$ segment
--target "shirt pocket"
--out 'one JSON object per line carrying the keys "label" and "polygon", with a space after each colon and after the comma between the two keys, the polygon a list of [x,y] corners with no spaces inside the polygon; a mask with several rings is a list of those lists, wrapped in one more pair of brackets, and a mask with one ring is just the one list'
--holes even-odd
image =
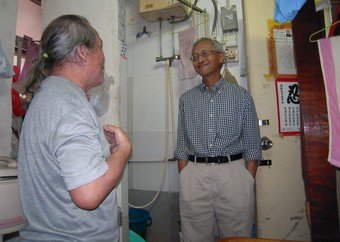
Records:
{"label": "shirt pocket", "polygon": [[241,133],[241,129],[242,125],[240,124],[240,120],[237,119],[237,116],[232,115],[228,114],[230,115],[220,115],[219,119],[217,123],[217,138],[226,139],[231,140],[229,139],[233,139],[239,137]]}

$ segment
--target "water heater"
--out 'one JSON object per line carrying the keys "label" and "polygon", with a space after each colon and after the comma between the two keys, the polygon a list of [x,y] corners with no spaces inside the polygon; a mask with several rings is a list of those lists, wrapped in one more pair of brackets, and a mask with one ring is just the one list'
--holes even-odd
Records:
{"label": "water heater", "polygon": [[156,22],[160,20],[160,19],[164,20],[168,20],[172,18],[177,19],[181,19],[188,15],[189,9],[188,7],[181,3],[176,0],[140,0],[140,4],[139,11],[140,15],[145,19],[150,22]]}

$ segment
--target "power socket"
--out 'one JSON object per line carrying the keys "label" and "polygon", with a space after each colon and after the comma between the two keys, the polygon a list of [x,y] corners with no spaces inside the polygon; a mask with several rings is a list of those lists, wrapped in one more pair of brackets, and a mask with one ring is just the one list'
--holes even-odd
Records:
{"label": "power socket", "polygon": [[222,41],[225,46],[237,46],[238,44],[238,34],[237,32],[235,33],[224,35],[223,34]]}
{"label": "power socket", "polygon": [[227,60],[227,62],[237,62],[238,60],[238,51],[237,46],[229,46],[231,47],[226,47],[225,51]]}
{"label": "power socket", "polygon": [[231,31],[227,33],[226,33],[221,36],[213,36],[212,38],[218,41],[222,44],[225,51],[226,58],[227,62],[237,62],[239,61],[238,48],[238,31]]}
{"label": "power socket", "polygon": [[236,50],[234,48],[230,48],[230,47],[226,49],[226,55],[228,59],[235,59],[236,57]]}

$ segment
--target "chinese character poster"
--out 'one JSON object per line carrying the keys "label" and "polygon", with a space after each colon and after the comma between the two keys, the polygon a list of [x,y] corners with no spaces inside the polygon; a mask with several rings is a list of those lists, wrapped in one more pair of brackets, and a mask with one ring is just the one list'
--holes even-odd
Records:
{"label": "chinese character poster", "polygon": [[279,129],[279,133],[286,136],[289,135],[296,135],[300,133],[300,107],[299,88],[298,83],[296,78],[276,78],[276,87],[277,101],[278,111]]}

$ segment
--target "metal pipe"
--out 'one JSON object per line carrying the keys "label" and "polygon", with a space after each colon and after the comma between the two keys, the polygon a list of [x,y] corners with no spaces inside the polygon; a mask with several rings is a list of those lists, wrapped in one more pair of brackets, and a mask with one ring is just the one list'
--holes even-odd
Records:
{"label": "metal pipe", "polygon": [[174,37],[174,27],[172,24],[172,52],[173,52],[171,57],[163,57],[162,54],[162,19],[159,19],[160,23],[159,29],[160,29],[159,33],[160,37],[159,36],[160,44],[159,42],[160,50],[160,56],[155,58],[156,62],[165,61],[169,61],[169,66],[171,66],[174,59],[180,59],[180,56],[175,54]]}
{"label": "metal pipe", "polygon": [[164,57],[162,55],[162,18],[160,18],[159,21],[159,40],[160,54],[160,58]]}
{"label": "metal pipe", "polygon": [[[174,36],[174,25],[171,25],[172,37],[172,55],[175,56],[175,51]],[[175,20],[174,19],[173,15],[171,18],[171,21]]]}

